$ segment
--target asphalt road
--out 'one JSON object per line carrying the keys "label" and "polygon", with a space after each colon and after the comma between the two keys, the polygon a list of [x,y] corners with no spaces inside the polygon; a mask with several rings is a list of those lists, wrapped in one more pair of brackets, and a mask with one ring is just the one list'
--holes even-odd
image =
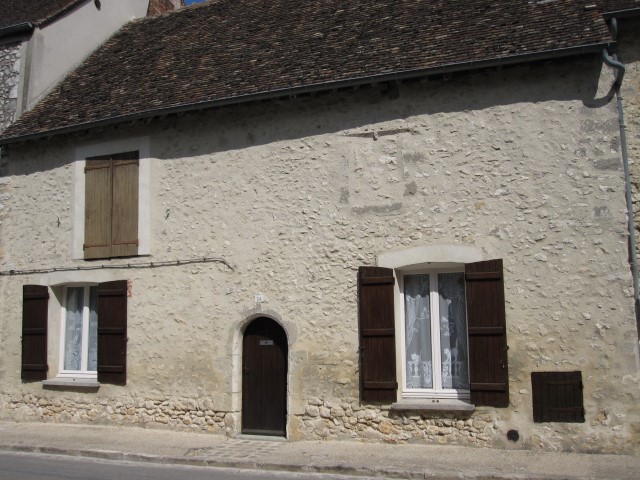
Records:
{"label": "asphalt road", "polygon": [[0,480],[162,480],[240,480],[245,479],[260,480],[287,479],[296,480],[312,480],[316,479],[337,480],[374,480],[367,477],[360,477],[318,474],[311,474],[232,469],[211,467],[202,467],[111,461],[80,457],[73,457],[27,453],[0,452]]}

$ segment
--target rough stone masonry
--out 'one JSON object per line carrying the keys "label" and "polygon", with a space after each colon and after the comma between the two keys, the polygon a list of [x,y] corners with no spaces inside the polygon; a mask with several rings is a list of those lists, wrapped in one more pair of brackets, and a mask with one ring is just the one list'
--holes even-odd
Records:
{"label": "rough stone masonry", "polygon": [[[212,431],[235,435],[241,430],[241,330],[255,315],[268,315],[283,324],[289,340],[287,431],[289,439],[350,439],[362,441],[443,443],[582,452],[637,452],[639,383],[632,285],[628,267],[626,217],[615,104],[597,102],[612,76],[597,60],[562,62],[404,84],[396,97],[377,87],[318,96],[232,107],[79,136],[64,137],[7,148],[6,214],[0,238],[0,271],[89,265],[71,255],[77,201],[74,185],[78,147],[139,138],[149,142],[149,220],[150,260],[158,261],[218,256],[231,264],[213,263],[83,273],[83,282],[125,278],[129,282],[127,386],[102,385],[96,390],[46,388],[39,382],[20,382],[22,284],[50,285],[49,376],[55,376],[59,362],[60,291],[65,282],[59,273],[1,276],[0,362],[0,416],[18,420],[110,423]],[[380,254],[425,245],[474,246],[487,258],[504,260],[510,395],[509,408],[480,407],[468,414],[393,412],[388,405],[361,405],[358,388],[358,327],[356,273],[358,266],[375,265]],[[580,369],[584,383],[585,423],[533,423],[530,372]],[[94,262],[90,265],[127,265],[147,258]],[[521,433],[517,444],[505,438],[511,428]]]}
{"label": "rough stone masonry", "polygon": [[17,105],[19,72],[20,68],[20,44],[11,44],[7,45],[0,45],[0,132],[13,122]]}

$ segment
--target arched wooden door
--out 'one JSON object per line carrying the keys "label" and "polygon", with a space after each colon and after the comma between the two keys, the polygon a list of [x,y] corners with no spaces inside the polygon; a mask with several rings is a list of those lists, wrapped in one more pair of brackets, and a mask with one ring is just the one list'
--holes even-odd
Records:
{"label": "arched wooden door", "polygon": [[243,339],[242,382],[242,433],[262,435],[286,436],[288,348],[286,334],[282,327],[271,318],[261,317],[255,320],[246,328]]}

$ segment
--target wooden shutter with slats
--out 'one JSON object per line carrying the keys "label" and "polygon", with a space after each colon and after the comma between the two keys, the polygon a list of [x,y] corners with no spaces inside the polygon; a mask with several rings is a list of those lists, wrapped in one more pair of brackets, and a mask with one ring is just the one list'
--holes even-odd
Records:
{"label": "wooden shutter with slats", "polygon": [[580,371],[571,371],[569,372],[532,372],[531,377],[532,385],[533,417],[535,422],[556,422],[583,423],[585,419],[582,378]]}
{"label": "wooden shutter with slats", "polygon": [[138,255],[138,201],[139,157],[138,152],[126,152],[118,154],[94,157],[86,159],[85,172],[85,226],[84,259],[106,258]]}
{"label": "wooden shutter with slats", "polygon": [[498,407],[507,407],[509,402],[508,367],[506,329],[506,319],[504,301],[503,266],[502,259],[466,264],[465,269],[466,295],[469,344],[469,356],[471,400],[474,404]]}
{"label": "wooden shutter with slats", "polygon": [[126,385],[126,355],[127,333],[127,281],[115,281],[98,284],[98,362],[97,369],[99,382],[120,385]]}
{"label": "wooden shutter with slats", "polygon": [[111,256],[111,209],[112,199],[111,176],[111,161],[109,156],[95,157],[86,160],[85,169],[85,222],[84,259],[107,258]]}
{"label": "wooden shutter with slats", "polygon": [[27,381],[46,380],[48,368],[47,361],[47,340],[48,306],[49,295],[47,286],[31,285],[23,285],[22,350],[21,379]]}
{"label": "wooden shutter with slats", "polygon": [[360,374],[361,400],[369,402],[395,402],[397,398],[397,390],[395,349],[394,288],[395,280],[391,269],[376,267],[360,267],[358,273],[359,323],[360,343]]}
{"label": "wooden shutter with slats", "polygon": [[113,198],[112,203],[112,233],[111,238],[112,248],[111,257],[135,256],[138,252],[138,184],[139,168],[138,152],[128,152],[123,154],[114,155],[112,161]]}

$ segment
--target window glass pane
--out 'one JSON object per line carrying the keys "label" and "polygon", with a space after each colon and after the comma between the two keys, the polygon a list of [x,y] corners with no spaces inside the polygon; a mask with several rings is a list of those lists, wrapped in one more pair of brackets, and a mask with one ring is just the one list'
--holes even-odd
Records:
{"label": "window glass pane", "polygon": [[439,320],[442,370],[442,388],[469,389],[468,370],[466,310],[464,283],[464,272],[444,273],[438,274],[439,306],[440,322]]}
{"label": "window glass pane", "polygon": [[84,288],[80,287],[68,287],[66,291],[66,306],[64,353],[64,370],[81,370],[81,365],[82,333],[83,327],[83,318]]}
{"label": "window glass pane", "polygon": [[407,388],[433,388],[433,375],[431,349],[431,321],[429,275],[406,275],[404,279],[405,335],[406,384]]}
{"label": "window glass pane", "polygon": [[98,324],[97,309],[97,287],[90,287],[89,314],[88,351],[87,371],[97,371],[97,328]]}

